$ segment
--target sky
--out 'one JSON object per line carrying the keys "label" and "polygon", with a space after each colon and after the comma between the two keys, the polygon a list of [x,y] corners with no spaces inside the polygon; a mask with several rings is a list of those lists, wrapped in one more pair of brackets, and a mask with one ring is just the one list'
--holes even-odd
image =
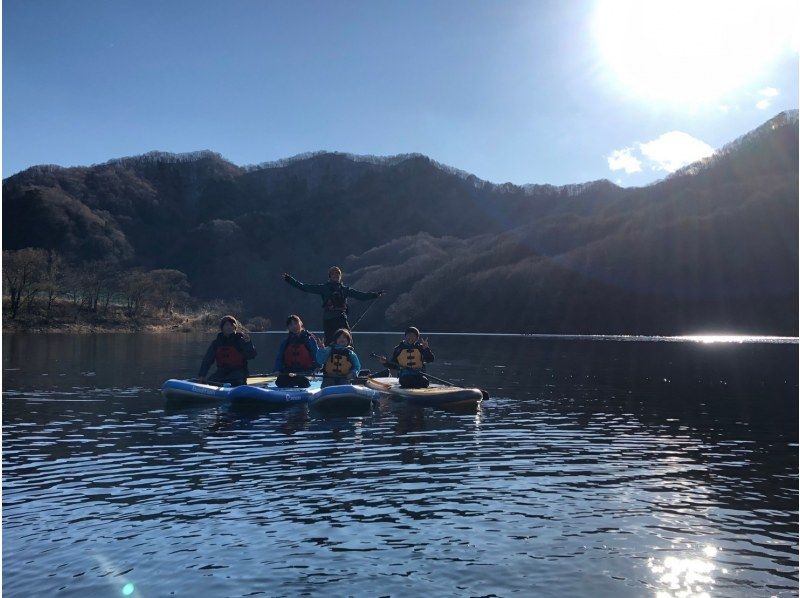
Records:
{"label": "sky", "polygon": [[35,164],[86,165],[154,150],[181,152],[209,149],[242,166],[320,150],[380,155],[418,152],[492,182],[569,184],[607,178],[623,186],[645,185],[737,138],[784,110],[798,108],[798,1],[743,2],[711,0],[478,1],[458,0],[343,0],[109,1],[3,0],[2,55],[3,178]]}

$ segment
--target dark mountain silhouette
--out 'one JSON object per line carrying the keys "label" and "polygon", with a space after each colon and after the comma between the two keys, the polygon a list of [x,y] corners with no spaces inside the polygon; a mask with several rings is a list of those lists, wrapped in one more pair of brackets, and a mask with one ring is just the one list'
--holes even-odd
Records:
{"label": "dark mountain silhouette", "polygon": [[[662,333],[720,330],[797,335],[798,288],[798,112],[783,113],[708,158],[647,187],[623,189],[605,180],[569,186],[493,184],[415,153],[383,158],[319,152],[255,166],[239,167],[209,151],[178,155],[156,152],[89,167],[36,166],[3,180],[4,249],[39,247],[58,250],[74,263],[113,257],[125,265],[178,269],[188,274],[194,296],[243,300],[246,311],[280,321],[287,312],[300,312],[313,324],[318,323],[319,301],[286,286],[278,276],[285,270],[306,281],[322,281],[329,264],[343,264],[350,283],[359,288],[391,291],[365,318],[362,328],[398,327],[414,322],[429,330]],[[355,316],[365,305],[353,304]]]}

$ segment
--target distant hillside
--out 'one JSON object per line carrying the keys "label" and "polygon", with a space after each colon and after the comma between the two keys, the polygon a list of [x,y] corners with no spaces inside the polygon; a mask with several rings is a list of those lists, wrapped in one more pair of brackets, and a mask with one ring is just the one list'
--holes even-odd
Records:
{"label": "distant hillside", "polygon": [[[412,321],[432,330],[670,333],[717,329],[796,335],[798,288],[798,113],[783,113],[714,155],[646,188],[622,189],[607,181],[565,186],[493,184],[416,154],[384,158],[320,152],[256,166],[240,167],[209,151],[178,155],[154,152],[90,167],[37,166],[3,181],[4,250],[33,246],[57,250],[75,263],[112,257],[127,267],[174,268],[187,273],[195,297],[242,300],[246,311],[279,321],[286,313],[298,311],[317,323],[320,302],[281,283],[279,273],[289,271],[302,280],[321,281],[329,264],[344,264],[349,282],[360,288],[387,288],[391,293],[367,314],[362,328],[400,327]],[[365,306],[353,303],[355,316]]]}

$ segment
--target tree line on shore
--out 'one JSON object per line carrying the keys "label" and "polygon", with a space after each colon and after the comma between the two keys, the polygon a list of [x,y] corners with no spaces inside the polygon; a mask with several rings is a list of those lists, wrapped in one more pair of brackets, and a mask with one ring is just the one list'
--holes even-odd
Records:
{"label": "tree line on shore", "polygon": [[[212,323],[222,312],[241,311],[241,306],[229,302],[215,301],[202,303],[192,296],[187,275],[179,270],[162,268],[149,270],[139,267],[127,267],[113,258],[71,264],[57,251],[30,247],[17,250],[3,250],[2,268],[4,308],[8,318],[16,320],[24,316],[38,316],[45,322],[49,322],[66,308],[71,308],[72,313],[89,320],[94,316],[112,320],[121,317],[134,321],[143,318],[165,318],[179,313]],[[256,316],[248,322],[253,330],[265,330],[269,325],[269,320]]]}
{"label": "tree line on shore", "polygon": [[8,296],[8,316],[13,319],[23,312],[29,312],[40,303],[43,307],[46,318],[50,315],[55,301],[64,300],[75,306],[94,313],[106,313],[111,306],[122,307],[127,317],[134,318],[149,310],[162,313],[170,313],[173,309],[187,306],[191,301],[187,276],[183,272],[173,269],[146,270],[141,268],[125,268],[112,259],[90,261],[78,266],[69,263],[56,251],[37,248],[26,248],[18,250],[3,250],[3,276],[4,296]]}

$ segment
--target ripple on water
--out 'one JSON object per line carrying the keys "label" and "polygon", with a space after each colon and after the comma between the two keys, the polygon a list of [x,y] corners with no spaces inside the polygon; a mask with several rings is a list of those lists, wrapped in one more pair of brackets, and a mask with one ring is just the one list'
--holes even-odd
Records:
{"label": "ripple on water", "polygon": [[[502,374],[486,374],[485,386],[504,386],[501,394],[472,414],[413,409],[384,401],[373,414],[357,417],[321,417],[304,409],[242,412],[222,407],[165,411],[157,393],[140,383],[88,387],[67,379],[62,389],[4,390],[3,468],[4,590],[9,596],[58,592],[106,595],[244,595],[260,591],[268,595],[327,594],[358,595],[594,595],[598,596],[683,595],[797,595],[797,432],[761,420],[739,394],[724,395],[720,408],[710,394],[687,405],[676,401],[680,375],[648,376],[654,380],[671,379],[667,396],[647,385],[631,389],[612,382],[594,384],[592,374],[549,378],[540,384],[522,376],[514,353],[498,356]],[[88,363],[81,371],[95,371],[99,386],[104,370]]]}

